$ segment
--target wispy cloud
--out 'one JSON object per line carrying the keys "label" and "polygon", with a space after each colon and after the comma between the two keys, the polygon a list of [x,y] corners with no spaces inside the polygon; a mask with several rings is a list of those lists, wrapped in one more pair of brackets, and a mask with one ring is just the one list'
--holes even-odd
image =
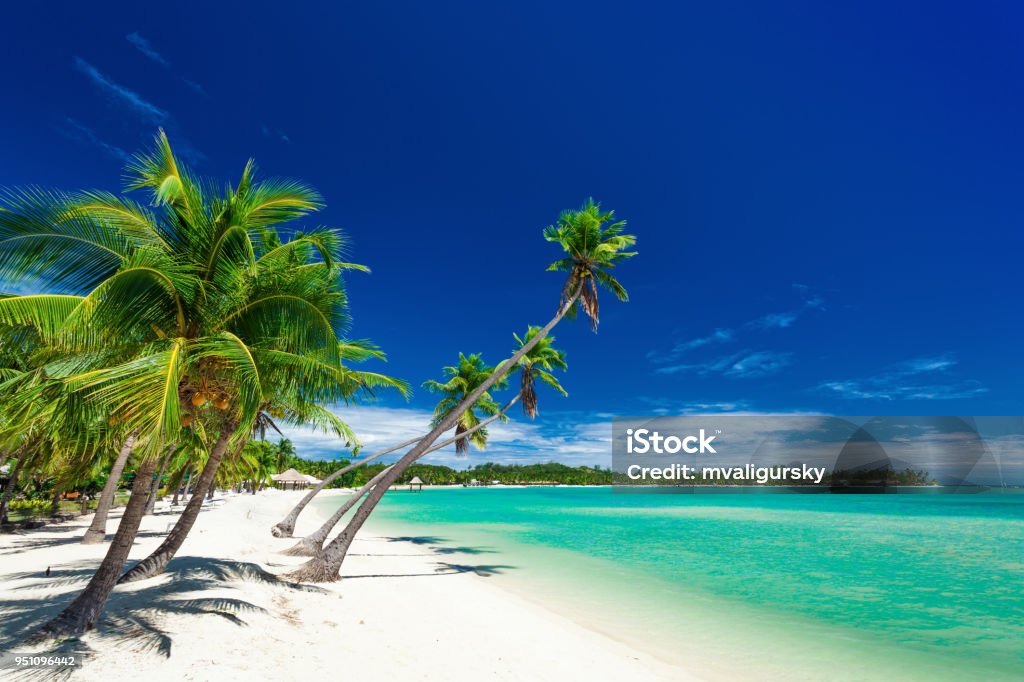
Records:
{"label": "wispy cloud", "polygon": [[270,139],[277,139],[286,143],[290,143],[290,138],[284,133],[279,130],[273,129],[265,124],[261,125],[261,131],[264,137]]}
{"label": "wispy cloud", "polygon": [[647,353],[648,359],[657,364],[671,362],[684,356],[694,350],[708,346],[721,344],[733,341],[736,335],[731,329],[717,328],[710,334],[678,342],[667,352],[652,350]]}
{"label": "wispy cloud", "polygon": [[138,49],[144,55],[155,62],[166,68],[170,66],[168,60],[163,57],[157,50],[153,48],[149,41],[142,36],[137,32],[133,32],[126,35],[126,40]]}
{"label": "wispy cloud", "polygon": [[818,296],[810,295],[808,288],[802,285],[794,285],[794,288],[804,296],[804,300],[801,305],[793,309],[786,311],[769,313],[748,322],[745,326],[751,329],[783,329],[789,327],[807,312],[815,310],[824,310],[824,300]]}
{"label": "wispy cloud", "polygon": [[794,357],[793,353],[758,350],[745,350],[740,352],[717,357],[701,362],[678,363],[657,368],[654,372],[661,374],[693,373],[703,376],[718,374],[730,378],[758,378],[775,374],[793,363]]}
{"label": "wispy cloud", "polygon": [[659,397],[641,396],[637,400],[647,405],[647,413],[660,416],[673,415],[691,415],[729,413],[749,409],[751,405],[750,401],[740,399],[725,401],[678,400]]}
{"label": "wispy cloud", "polygon": [[84,59],[76,56],[74,60],[74,67],[85,75],[112,101],[122,106],[127,107],[153,124],[164,124],[169,118],[169,113],[151,103],[134,91],[117,83]]}
{"label": "wispy cloud", "polygon": [[637,400],[648,405],[647,413],[658,416],[689,416],[712,415],[751,416],[786,415],[802,416],[823,414],[820,410],[809,410],[801,408],[790,408],[770,410],[759,409],[753,401],[744,399],[726,400],[678,400],[655,397],[641,396]]}
{"label": "wispy cloud", "polygon": [[[825,309],[823,299],[810,293],[809,287],[794,284],[794,289],[801,295],[802,303],[791,310],[767,313],[744,323],[735,329],[723,327],[717,328],[710,333],[676,342],[668,351],[652,350],[647,353],[648,358],[654,365],[661,365],[653,371],[660,374],[695,373],[699,375],[719,374],[731,378],[754,378],[768,376],[776,373],[795,362],[793,353],[758,349],[749,349],[727,353],[720,351],[713,357],[707,357],[708,353],[717,347],[738,341],[741,336],[748,337],[765,330],[789,328],[808,311]],[[690,359],[694,354],[699,359]]]}
{"label": "wispy cloud", "polygon": [[165,69],[188,87],[198,94],[206,94],[201,85],[185,77],[173,72],[170,61],[159,52],[147,39],[137,32],[133,32],[126,35],[126,40],[138,50],[142,54]]}
{"label": "wispy cloud", "polygon": [[[134,128],[141,124],[146,134],[152,134],[155,127],[160,126],[166,129],[177,154],[193,163],[200,163],[205,159],[205,155],[193,146],[172,115],[149,101],[137,92],[117,82],[111,77],[77,55],[73,62],[74,68],[86,76],[115,108],[129,114]],[[71,127],[77,130],[77,139],[92,142],[106,152],[123,160],[130,157],[121,147],[107,143],[83,124],[68,117]]]}
{"label": "wispy cloud", "polygon": [[935,381],[946,374],[957,364],[957,360],[948,354],[939,356],[921,357],[895,364],[876,374],[863,378],[823,382],[818,389],[850,399],[891,400],[943,400],[968,398],[987,392],[988,389],[975,380],[958,380],[953,378],[946,382]]}
{"label": "wispy cloud", "polygon": [[743,355],[729,366],[723,373],[726,377],[745,378],[751,378],[767,376],[774,374],[793,363],[793,353],[766,351],[757,351]]}
{"label": "wispy cloud", "polygon": [[127,161],[131,158],[129,153],[120,147],[109,143],[102,139],[89,127],[70,117],[66,117],[61,125],[57,125],[57,130],[66,137],[79,142],[94,145],[110,156],[120,161]]}

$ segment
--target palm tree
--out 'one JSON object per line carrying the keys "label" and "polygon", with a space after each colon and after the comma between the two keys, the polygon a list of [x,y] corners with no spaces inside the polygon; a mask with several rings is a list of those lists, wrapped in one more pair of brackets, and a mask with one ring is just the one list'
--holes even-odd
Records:
{"label": "palm tree", "polygon": [[[437,451],[454,443],[458,445],[468,441],[477,433],[486,433],[486,426],[497,419],[507,420],[506,414],[516,402],[530,400],[533,409],[525,411],[531,419],[537,415],[537,401],[534,382],[537,377],[563,395],[568,395],[551,371],[555,369],[566,370],[567,365],[564,352],[553,347],[554,337],[548,336],[533,346],[519,361],[522,374],[520,391],[489,417],[483,420],[475,419],[475,424],[442,443],[430,447],[423,455]],[[292,547],[281,553],[296,556],[318,556],[329,534],[341,519],[386,473],[386,468],[352,495],[314,532]],[[445,367],[443,372],[451,378],[446,384],[426,382],[445,395],[435,410],[436,415],[448,411],[452,398],[457,397],[457,392],[478,379],[481,362],[473,362],[461,354],[459,367]],[[536,327],[529,327],[526,335],[521,340],[517,335],[513,335],[520,347],[525,346],[540,330]],[[376,454],[344,469],[349,470],[400,448],[401,445]],[[463,378],[458,382],[453,381],[457,377]],[[488,402],[494,402],[488,397]]]}
{"label": "palm tree", "polygon": [[277,459],[276,464],[277,473],[284,471],[288,466],[288,462],[296,456],[292,442],[286,438],[282,438],[279,442],[276,449],[276,455]]}
{"label": "palm tree", "polygon": [[[519,366],[521,370],[520,395],[524,412],[531,420],[537,416],[538,408],[535,384],[537,378],[564,396],[569,395],[551,372],[556,369],[565,371],[567,367],[564,351],[557,350],[553,346],[555,340],[554,336],[547,336],[536,343],[530,351],[519,360]],[[520,348],[524,346],[540,333],[540,327],[529,326],[522,340],[517,334],[513,335]]]}
{"label": "palm tree", "polygon": [[[119,432],[138,434],[133,446],[143,459],[139,474],[148,488],[158,455],[181,439],[183,430],[197,431],[208,444],[208,457],[195,491],[204,495],[225,452],[247,440],[267,395],[303,395],[286,418],[304,422],[315,405],[344,399],[352,383],[337,381],[345,372],[337,346],[347,321],[346,298],[340,275],[346,270],[366,268],[342,261],[344,238],[338,231],[320,228],[282,238],[278,226],[313,212],[322,205],[318,193],[295,181],[256,181],[254,163],[247,164],[236,186],[224,188],[196,177],[178,162],[162,130],[152,153],[139,155],[127,168],[128,189],[148,191],[150,206],[103,192],[60,193],[31,189],[6,192],[0,211],[0,280],[30,285],[47,292],[0,299],[0,324],[33,326],[58,357],[43,368],[46,376],[64,388],[63,403],[78,405],[83,419],[116,424]],[[114,541],[95,576],[77,600],[42,630],[45,636],[73,636],[93,626],[122,568],[144,510],[146,494],[130,498]],[[331,429],[354,443],[351,431],[335,417]],[[312,362],[323,363],[331,371],[309,372]],[[28,391],[18,401],[34,399]]]}
{"label": "palm tree", "polygon": [[556,225],[548,226],[544,231],[544,236],[547,241],[559,244],[568,255],[550,265],[548,271],[568,272],[569,276],[563,286],[561,301],[563,305],[571,301],[567,314],[574,318],[577,313],[577,298],[591,324],[592,329],[596,332],[599,321],[598,284],[609,290],[621,301],[628,302],[628,295],[622,285],[607,271],[616,267],[619,262],[637,254],[623,250],[635,245],[635,236],[622,234],[626,224],[625,220],[614,222],[614,211],[601,212],[599,204],[595,204],[592,198],[586,201],[579,210],[567,210],[562,212]]}
{"label": "palm tree", "polygon": [[457,424],[464,413],[491,387],[506,376],[567,314],[574,312],[584,289],[590,290],[582,307],[596,332],[598,309],[596,282],[611,290],[620,300],[628,300],[625,288],[606,271],[636,253],[622,251],[635,244],[635,236],[622,234],[625,221],[613,222],[613,211],[601,212],[598,204],[589,199],[579,210],[563,211],[556,226],[550,226],[544,230],[545,239],[560,245],[569,256],[552,264],[547,270],[569,271],[569,276],[562,289],[559,307],[554,317],[508,359],[502,363],[439,421],[429,433],[396,462],[368,494],[344,530],[319,555],[289,574],[292,579],[316,582],[327,582],[339,580],[341,566],[354,538],[386,491],[413,462],[422,457],[440,435]]}
{"label": "palm tree", "polygon": [[[459,406],[463,399],[484,383],[496,369],[486,365],[479,354],[464,355],[460,352],[458,365],[444,367],[443,372],[448,380],[443,383],[433,380],[424,381],[423,387],[443,396],[435,408],[431,425],[436,427],[455,409]],[[462,412],[456,423],[455,437],[456,455],[467,455],[469,444],[473,444],[479,449],[483,449],[486,445],[488,435],[486,429],[476,429],[470,437],[459,437],[480,423],[480,417],[476,414],[477,410],[486,415],[497,415],[501,409],[485,389],[473,404]],[[491,384],[493,388],[499,390],[507,387],[507,379],[503,377]]]}
{"label": "palm tree", "polygon": [[[421,435],[372,454],[362,459],[349,463],[326,476],[305,495],[289,512],[283,519],[271,528],[271,532],[275,537],[284,538],[292,537],[298,517],[305,508],[322,490],[346,473],[413,444],[421,440]],[[278,471],[282,470],[278,466]]]}
{"label": "palm tree", "polygon": [[[446,394],[445,398],[439,403],[435,412],[435,423],[442,413],[458,404],[460,396],[485,379],[494,369],[486,367],[478,354],[467,357],[461,354],[458,367],[446,367],[444,371],[450,380],[445,384],[430,380],[423,385],[430,390]],[[419,436],[376,453],[340,468],[322,480],[300,500],[285,517],[271,529],[273,536],[282,538],[292,537],[298,517],[313,498],[340,476],[359,467],[418,442]],[[458,437],[479,422],[479,417],[470,409],[457,427],[455,441],[458,454],[465,454],[468,440]],[[486,393],[474,406],[486,415],[498,415],[499,407]],[[480,449],[486,444],[486,430],[473,429],[473,442]]]}
{"label": "palm tree", "polygon": [[[317,556],[322,550],[323,544],[330,533],[345,514],[349,510],[384,477],[389,469],[384,469],[368,481],[364,486],[348,497],[335,513],[330,517],[313,533],[304,537],[300,542],[282,553],[295,556]],[[520,394],[516,394],[513,398],[489,417],[476,423],[455,436],[439,444],[431,446],[424,454],[428,454],[442,449],[454,443],[457,447],[462,443],[471,439],[478,433],[486,433],[486,426],[497,419],[506,420],[507,411],[520,399]],[[392,448],[361,461],[359,464],[364,464],[371,459],[390,453],[398,448]],[[480,443],[474,439],[474,443],[481,447]],[[446,370],[455,369],[446,366]],[[485,439],[482,445],[486,445]]]}
{"label": "palm tree", "polygon": [[115,459],[103,489],[99,497],[92,521],[82,539],[83,544],[96,544],[104,541],[106,534],[106,524],[109,512],[112,507],[119,480],[129,457],[132,453],[137,434],[133,432],[126,437]]}

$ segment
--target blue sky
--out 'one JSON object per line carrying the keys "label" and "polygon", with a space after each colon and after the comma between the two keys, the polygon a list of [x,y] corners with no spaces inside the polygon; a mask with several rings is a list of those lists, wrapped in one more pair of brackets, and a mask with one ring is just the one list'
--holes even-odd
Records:
{"label": "blue sky", "polygon": [[[543,268],[558,256],[539,234],[558,212],[592,195],[629,221],[641,254],[618,272],[633,298],[627,306],[605,297],[598,336],[581,324],[562,324],[555,333],[570,359],[567,400],[543,393],[541,422],[507,427],[485,458],[605,462],[606,415],[718,412],[869,414],[1020,414],[1019,306],[1024,134],[1020,8],[1005,2],[970,8],[950,3],[676,3],[674,7],[591,3],[319,3],[281,9],[279,4],[180,3],[170,12],[149,5],[68,3],[37,7],[25,3],[6,10],[4,103],[0,110],[0,185],[117,188],[124,156],[146,145],[158,125],[199,172],[227,180],[253,155],[266,174],[302,177],[320,190],[330,204],[319,220],[349,231],[355,260],[371,266],[374,274],[350,277],[354,337],[371,337],[391,354],[387,371],[419,384],[466,350],[497,361],[529,323],[542,323],[553,313],[562,280]],[[409,402],[344,412],[375,443],[422,424],[433,400],[422,390]],[[335,453],[336,445],[299,433],[306,454]]]}

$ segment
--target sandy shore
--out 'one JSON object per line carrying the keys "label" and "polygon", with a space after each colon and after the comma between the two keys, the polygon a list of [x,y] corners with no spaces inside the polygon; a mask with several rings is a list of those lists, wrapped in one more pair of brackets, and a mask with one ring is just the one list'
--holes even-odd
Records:
{"label": "sandy shore", "polygon": [[[682,668],[672,666],[506,591],[488,580],[486,568],[474,569],[475,558],[436,554],[430,547],[370,534],[357,538],[338,584],[297,586],[273,578],[303,560],[277,554],[295,541],[274,539],[268,530],[302,494],[269,491],[256,495],[230,496],[203,512],[187,542],[165,576],[116,589],[101,627],[85,636],[86,665],[73,679],[223,680],[228,679],[309,679],[318,675],[365,680],[695,680]],[[0,539],[0,650],[53,615],[80,590],[105,551],[105,546],[82,546],[78,541],[90,520],[86,518]],[[147,556],[176,519],[176,513],[162,509],[145,519],[131,559]],[[298,533],[315,529],[318,510],[310,508],[300,521]],[[112,533],[119,517],[115,511],[107,530]]]}

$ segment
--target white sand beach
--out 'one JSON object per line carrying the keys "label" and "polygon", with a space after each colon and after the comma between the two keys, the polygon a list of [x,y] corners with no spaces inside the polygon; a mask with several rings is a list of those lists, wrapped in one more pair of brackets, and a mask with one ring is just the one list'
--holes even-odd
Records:
{"label": "white sand beach", "polygon": [[[475,559],[437,554],[427,546],[371,534],[359,536],[343,569],[344,580],[333,584],[300,586],[276,581],[272,576],[303,560],[278,554],[295,541],[272,538],[268,530],[303,493],[268,491],[255,495],[229,495],[205,511],[166,575],[115,589],[101,627],[85,636],[86,664],[72,679],[222,680],[263,678],[273,680],[313,679],[324,676],[366,680],[691,680],[693,675],[506,591],[487,578],[487,568],[474,569]],[[84,546],[78,542],[91,517],[13,535],[0,535],[0,638],[5,644],[55,614],[84,584],[107,548],[103,545]],[[162,509],[145,519],[130,559],[146,557],[176,519],[176,514]],[[298,533],[314,529],[319,521],[315,504],[301,518]],[[107,528],[112,534],[120,514],[115,511]]]}

